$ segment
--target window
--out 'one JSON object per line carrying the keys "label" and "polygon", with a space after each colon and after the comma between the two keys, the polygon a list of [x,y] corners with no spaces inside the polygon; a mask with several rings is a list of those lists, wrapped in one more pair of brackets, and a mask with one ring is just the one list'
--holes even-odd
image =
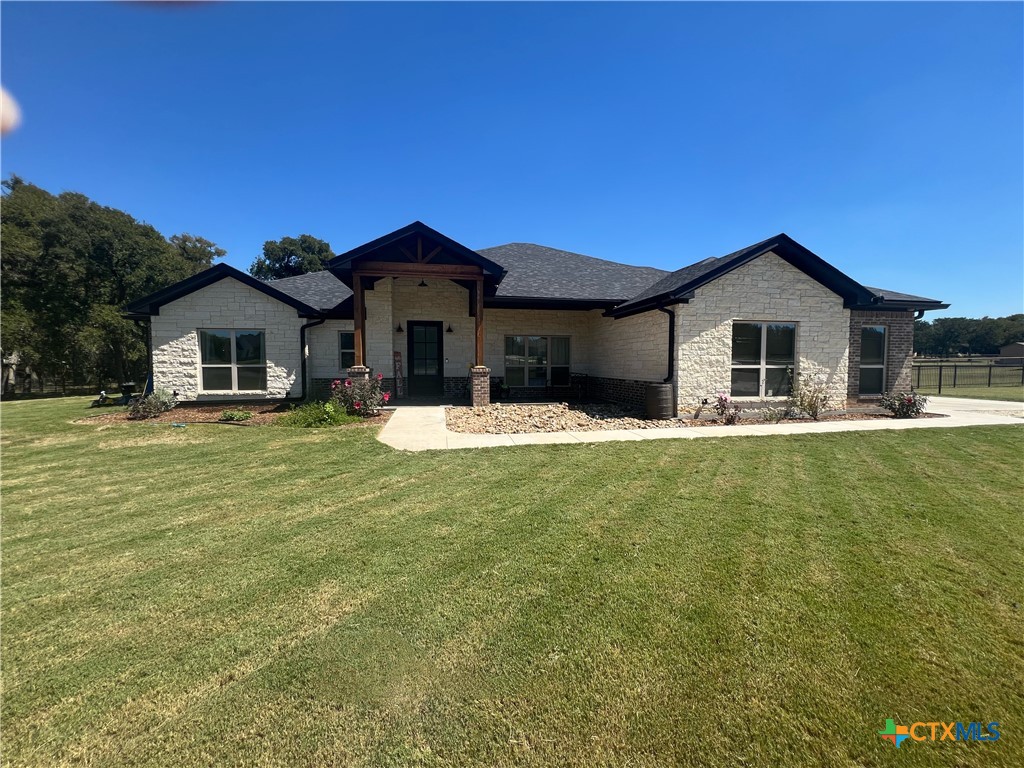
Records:
{"label": "window", "polygon": [[570,386],[570,337],[560,336],[520,336],[505,336],[505,386],[521,387]]}
{"label": "window", "polygon": [[339,334],[339,370],[346,371],[355,365],[355,350],[354,340],[355,336],[353,331],[341,331]]}
{"label": "window", "polygon": [[265,334],[263,330],[211,330],[199,330],[203,391],[248,391],[267,390],[267,375],[265,345]]}
{"label": "window", "polygon": [[886,328],[882,326],[863,326],[861,333],[861,349],[859,394],[864,395],[880,395],[884,393],[885,371]]}
{"label": "window", "polygon": [[795,343],[796,323],[772,323],[734,322],[732,334],[732,360],[731,395],[735,397],[779,397],[789,395],[791,390],[791,382],[795,367]]}

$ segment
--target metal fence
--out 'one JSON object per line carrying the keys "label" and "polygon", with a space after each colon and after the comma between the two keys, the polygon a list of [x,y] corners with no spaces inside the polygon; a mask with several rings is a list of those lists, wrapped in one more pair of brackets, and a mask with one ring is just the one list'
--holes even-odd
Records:
{"label": "metal fence", "polygon": [[973,358],[942,360],[914,360],[912,383],[914,390],[936,390],[940,395],[943,389],[966,388],[1013,387],[1024,386],[1024,358]]}

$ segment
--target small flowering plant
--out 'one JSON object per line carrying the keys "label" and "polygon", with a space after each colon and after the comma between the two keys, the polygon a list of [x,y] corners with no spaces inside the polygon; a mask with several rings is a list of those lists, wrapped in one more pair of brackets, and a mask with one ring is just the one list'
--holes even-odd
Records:
{"label": "small flowering plant", "polygon": [[367,379],[355,379],[347,378],[343,380],[337,379],[331,382],[332,400],[344,408],[347,413],[367,417],[376,416],[380,410],[390,399],[390,393],[382,391],[383,374],[378,373],[375,377]]}
{"label": "small flowering plant", "polygon": [[891,412],[895,418],[915,418],[925,411],[928,398],[916,392],[896,392],[883,395],[880,401],[880,405]]}
{"label": "small flowering plant", "polygon": [[737,404],[732,402],[731,397],[724,391],[717,391],[716,398],[713,409],[717,415],[723,418],[725,424],[729,425],[737,423],[740,419],[741,407]]}

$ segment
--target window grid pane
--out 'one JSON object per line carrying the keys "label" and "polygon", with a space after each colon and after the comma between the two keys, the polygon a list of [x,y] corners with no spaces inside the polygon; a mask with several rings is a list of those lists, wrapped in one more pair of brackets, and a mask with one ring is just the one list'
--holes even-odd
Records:
{"label": "window grid pane", "polygon": [[791,364],[795,363],[795,326],[791,324],[769,324],[766,329],[766,347],[765,364],[770,365]]}
{"label": "window grid pane", "polygon": [[783,323],[733,322],[732,335],[732,365],[730,389],[732,395],[738,397],[781,397],[789,395],[796,363],[796,323]]}
{"label": "window grid pane", "polygon": [[267,378],[265,330],[198,329],[200,351],[202,391],[218,392],[267,390]]}
{"label": "window grid pane", "polygon": [[203,365],[218,364],[231,364],[231,332],[219,330],[200,330],[201,357]]}
{"label": "window grid pane", "polygon": [[203,388],[206,391],[232,391],[232,368],[228,366],[224,367],[204,367],[202,368]]}
{"label": "window grid pane", "polygon": [[878,327],[867,326],[862,328],[861,341],[861,365],[881,365],[884,361],[885,339],[885,327]]}
{"label": "window grid pane", "polygon": [[859,392],[863,395],[878,395],[883,394],[884,368],[880,367],[862,367],[860,370],[860,387]]}
{"label": "window grid pane", "polygon": [[732,339],[732,364],[759,364],[761,359],[761,337],[762,325],[758,323],[734,323]]}
{"label": "window grid pane", "polygon": [[517,387],[569,386],[571,378],[570,366],[571,356],[571,342],[569,336],[537,336],[513,335],[505,337],[504,348],[505,377],[504,382],[506,386]]}

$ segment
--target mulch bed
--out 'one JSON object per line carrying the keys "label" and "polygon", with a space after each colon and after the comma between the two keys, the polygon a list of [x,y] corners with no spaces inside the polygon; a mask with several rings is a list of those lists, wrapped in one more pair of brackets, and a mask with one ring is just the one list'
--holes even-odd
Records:
{"label": "mulch bed", "polygon": [[[128,420],[126,409],[84,417],[78,423],[99,424],[136,423],[146,424],[171,423],[215,423],[245,426],[258,426],[271,424],[281,415],[291,409],[289,404],[269,403],[268,404],[212,405],[179,405],[169,411],[154,418],[141,420]],[[253,414],[250,419],[238,422],[221,421],[221,414],[226,410],[236,410],[247,411]],[[344,426],[362,427],[368,425],[383,426],[390,417],[391,412],[385,411],[375,417],[369,418],[362,422]]]}
{"label": "mulch bed", "polygon": [[[455,432],[486,434],[518,434],[536,432],[591,431],[615,429],[646,429],[719,426],[724,424],[720,418],[649,420],[636,411],[612,404],[581,404],[552,403],[526,405],[496,404],[482,408],[462,407],[450,407],[445,410],[448,429]],[[893,418],[888,413],[868,412],[823,414],[818,421],[849,421]],[[740,420],[738,424],[766,424],[765,420],[751,416]],[[780,423],[811,423],[809,418],[783,419]],[[923,414],[927,417],[941,416],[941,414]]]}

